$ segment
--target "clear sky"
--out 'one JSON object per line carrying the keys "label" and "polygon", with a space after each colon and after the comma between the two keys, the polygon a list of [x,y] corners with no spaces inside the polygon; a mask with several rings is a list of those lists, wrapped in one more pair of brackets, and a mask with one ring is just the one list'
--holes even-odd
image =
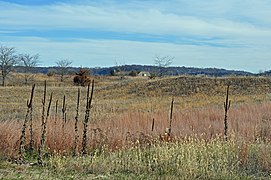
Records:
{"label": "clear sky", "polygon": [[0,0],[0,44],[13,47],[20,53],[40,54],[41,65],[48,66],[53,66],[57,60],[68,59],[72,61],[74,66],[102,67],[115,65],[134,64],[154,65],[154,56],[175,56],[172,66],[213,67],[248,71],[253,72],[263,71],[271,69],[271,0],[265,0]]}

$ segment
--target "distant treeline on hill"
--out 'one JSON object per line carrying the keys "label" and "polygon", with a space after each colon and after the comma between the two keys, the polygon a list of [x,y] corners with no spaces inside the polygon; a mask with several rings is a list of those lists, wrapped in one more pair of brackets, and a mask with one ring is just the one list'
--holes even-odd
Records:
{"label": "distant treeline on hill", "polygon": [[[86,68],[89,69],[92,75],[112,75],[112,72],[116,71],[131,72],[133,71],[138,72],[145,71],[153,74],[157,73],[161,73],[164,75],[170,76],[183,75],[185,74],[190,75],[198,75],[215,76],[219,77],[224,76],[234,75],[239,76],[246,76],[257,75],[252,73],[244,71],[239,71],[222,69],[214,68],[205,68],[183,67],[162,67],[146,65],[125,65],[121,66],[106,67],[96,68]],[[31,71],[33,73],[41,73],[45,74],[52,73],[57,73],[59,67],[33,67]],[[70,67],[69,69],[69,73],[72,74],[76,74],[74,73],[79,72],[80,68],[78,67]],[[16,72],[24,72],[24,68],[22,67],[18,66],[14,68]],[[266,74],[262,74],[260,75],[264,75]]]}

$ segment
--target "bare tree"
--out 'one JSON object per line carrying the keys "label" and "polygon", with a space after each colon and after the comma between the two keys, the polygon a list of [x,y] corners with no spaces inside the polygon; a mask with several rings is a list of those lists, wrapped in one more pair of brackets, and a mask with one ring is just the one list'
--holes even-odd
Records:
{"label": "bare tree", "polygon": [[69,68],[72,63],[73,62],[66,59],[63,60],[60,60],[56,62],[56,63],[59,68],[59,73],[61,76],[61,82],[65,81],[64,80],[64,75],[67,74]]}
{"label": "bare tree", "polygon": [[173,63],[173,59],[176,57],[167,56],[163,56],[163,57],[156,55],[155,58],[155,64],[160,67],[167,67]]}
{"label": "bare tree", "polygon": [[0,64],[2,79],[2,86],[5,86],[5,81],[7,76],[12,70],[14,65],[18,64],[18,59],[16,55],[15,56],[16,51],[14,47],[9,47],[1,45],[0,48]]}
{"label": "bare tree", "polygon": [[156,55],[154,59],[154,62],[157,67],[158,65],[159,72],[158,72],[160,77],[161,76],[163,75],[163,69],[169,66],[173,63],[173,59],[176,57],[168,56],[160,56]]}
{"label": "bare tree", "polygon": [[28,54],[20,54],[19,56],[19,60],[20,60],[24,68],[25,78],[25,84],[27,84],[31,77],[32,79],[33,75],[31,72],[32,68],[38,65],[39,61],[40,60],[38,60],[40,56],[39,55],[39,54],[32,55]]}

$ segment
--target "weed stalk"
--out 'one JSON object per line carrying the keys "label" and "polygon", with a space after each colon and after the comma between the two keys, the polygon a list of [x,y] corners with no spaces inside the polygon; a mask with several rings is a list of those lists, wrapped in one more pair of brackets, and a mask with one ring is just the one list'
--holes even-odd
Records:
{"label": "weed stalk", "polygon": [[25,151],[25,143],[26,135],[26,131],[28,120],[30,120],[30,137],[31,135],[30,142],[30,146],[33,139],[32,122],[32,106],[33,98],[34,94],[35,84],[33,84],[31,93],[30,100],[27,100],[27,111],[23,125],[20,138],[20,146],[19,151],[19,155],[22,159],[22,157]]}
{"label": "weed stalk", "polygon": [[79,139],[78,130],[78,123],[79,115],[80,99],[80,89],[78,88],[77,104],[76,109],[75,124],[75,132],[74,147],[74,155],[76,155],[78,143],[78,137]]}
{"label": "weed stalk", "polygon": [[224,116],[224,137],[226,142],[228,139],[228,118],[227,120],[228,116],[228,112],[230,108],[231,104],[231,101],[229,99],[229,89],[230,85],[228,85],[227,88],[226,94],[226,98],[224,104],[225,115]]}
{"label": "weed stalk", "polygon": [[66,122],[66,111],[67,107],[66,103],[66,99],[65,94],[63,98],[62,111],[62,121],[63,119],[62,124],[62,128],[64,134],[64,130]]}
{"label": "weed stalk", "polygon": [[170,136],[172,130],[172,126],[173,114],[174,102],[174,98],[172,98],[171,106],[170,115],[169,128],[169,133],[168,131],[169,135]]}
{"label": "weed stalk", "polygon": [[55,107],[55,114],[54,121],[53,132],[53,136],[54,148],[56,148],[56,133],[55,135],[56,131],[56,127],[58,116],[58,100],[56,100]]}
{"label": "weed stalk", "polygon": [[152,124],[151,131],[154,131],[155,119],[153,117]]}
{"label": "weed stalk", "polygon": [[88,84],[87,97],[86,109],[84,122],[83,123],[83,131],[82,148],[82,154],[85,155],[87,154],[87,130],[88,124],[90,113],[91,105],[93,96],[94,88],[94,80],[92,80],[92,88],[90,97],[89,98],[90,83]]}
{"label": "weed stalk", "polygon": [[42,131],[40,143],[38,153],[38,164],[42,166],[43,164],[43,155],[45,150],[46,134],[47,123],[48,121],[50,110],[52,99],[52,94],[54,93],[51,93],[49,102],[46,115],[45,117],[45,110],[46,94],[46,82],[45,80],[44,91],[44,97],[42,101],[43,106],[42,115]]}

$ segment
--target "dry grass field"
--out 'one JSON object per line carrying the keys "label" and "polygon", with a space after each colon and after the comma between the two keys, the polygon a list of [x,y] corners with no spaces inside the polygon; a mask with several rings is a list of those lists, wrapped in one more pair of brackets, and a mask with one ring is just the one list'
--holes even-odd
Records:
{"label": "dry grass field", "polygon": [[[72,85],[72,76],[65,77],[65,82],[59,82],[58,76],[35,75],[30,83],[36,84],[33,101],[33,130],[34,152],[30,154],[26,151],[21,165],[17,164],[19,156],[20,138],[27,109],[27,104],[31,91],[31,85],[23,85],[23,74],[12,74],[7,87],[0,87],[0,155],[1,159],[0,178],[21,178],[46,179],[45,173],[49,179],[67,178],[82,179],[88,178],[123,179],[143,179],[147,178],[151,179],[164,178],[173,179],[181,177],[185,179],[243,179],[263,179],[270,178],[271,168],[271,134],[270,130],[271,124],[271,79],[262,77],[235,77],[219,78],[186,76],[150,79],[135,77],[93,77],[95,84],[94,93],[87,130],[87,156],[81,156],[83,123],[86,112],[86,101],[87,87],[80,87]],[[52,104],[48,118],[44,156],[45,163],[43,167],[30,165],[37,162],[38,147],[41,141],[42,127],[42,112],[43,84],[46,79],[47,87],[46,107],[48,106],[49,96],[52,92]],[[228,127],[229,141],[224,140],[224,103],[227,83],[231,85],[229,95],[231,102],[228,117]],[[75,122],[78,87],[81,92],[78,123],[78,140],[76,150],[74,145],[75,137]],[[169,127],[170,108],[172,97],[174,101],[171,135],[168,140],[164,130]],[[67,103],[66,114],[67,122],[63,123],[62,105],[64,94]],[[30,136],[29,123],[26,129],[25,145],[29,146]]]}

